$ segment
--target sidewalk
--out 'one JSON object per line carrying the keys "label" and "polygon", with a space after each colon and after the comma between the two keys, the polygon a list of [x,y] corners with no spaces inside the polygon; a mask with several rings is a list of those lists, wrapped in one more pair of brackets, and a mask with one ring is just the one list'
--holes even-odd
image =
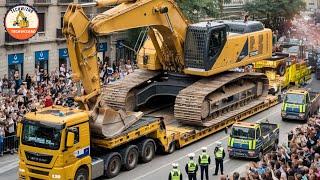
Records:
{"label": "sidewalk", "polygon": [[18,154],[16,153],[12,155],[10,154],[6,154],[2,157],[0,157],[0,175],[8,171],[10,171],[10,170],[18,167]]}

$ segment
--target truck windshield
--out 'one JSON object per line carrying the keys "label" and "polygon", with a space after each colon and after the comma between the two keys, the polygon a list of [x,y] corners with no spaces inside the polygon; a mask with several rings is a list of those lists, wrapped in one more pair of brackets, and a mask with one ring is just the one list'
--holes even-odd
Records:
{"label": "truck windshield", "polygon": [[232,128],[231,137],[235,138],[244,139],[255,139],[255,130],[254,128],[250,128],[244,127],[235,126]]}
{"label": "truck windshield", "polygon": [[22,140],[22,144],[29,145],[35,147],[45,148],[47,149],[58,150],[60,147],[61,131],[64,127],[63,125],[53,124],[36,121],[24,120],[23,123]]}
{"label": "truck windshield", "polygon": [[296,104],[304,104],[304,95],[302,94],[293,94],[287,93],[285,98],[285,102],[287,103]]}

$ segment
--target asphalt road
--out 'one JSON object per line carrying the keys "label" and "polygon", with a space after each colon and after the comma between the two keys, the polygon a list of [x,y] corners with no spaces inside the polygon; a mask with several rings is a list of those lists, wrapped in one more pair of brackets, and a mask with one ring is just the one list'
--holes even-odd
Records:
{"label": "asphalt road", "polygon": [[[186,177],[184,167],[188,160],[187,155],[192,152],[196,153],[196,157],[198,157],[201,151],[201,147],[206,146],[208,147],[208,151],[211,156],[213,156],[213,151],[217,141],[221,141],[226,151],[228,133],[227,135],[223,130],[217,133],[199,141],[177,151],[172,154],[168,155],[159,155],[155,157],[153,161],[145,164],[140,164],[134,169],[130,171],[126,172],[121,172],[119,176],[115,177],[114,180],[120,180],[131,179],[140,180],[163,179],[163,180],[168,178],[168,173],[170,172],[172,163],[177,163],[179,164],[184,177]],[[287,132],[294,128],[300,124],[299,122],[283,122],[280,115],[281,107],[281,103],[252,117],[249,118],[245,121],[250,122],[259,122],[264,121],[267,117],[270,123],[280,123],[280,144],[287,143]],[[12,155],[7,155],[4,157],[0,158],[0,180],[6,180],[17,179],[17,157]],[[226,156],[224,163],[225,174],[231,174],[235,171],[241,172],[246,170],[247,166],[250,162],[250,161],[242,159],[230,159]],[[314,89],[320,89],[320,81],[313,80],[311,84],[307,87]],[[214,169],[214,164],[210,164],[209,171],[210,179],[219,179],[219,176],[212,176]],[[198,177],[200,180],[200,172],[198,172]]]}

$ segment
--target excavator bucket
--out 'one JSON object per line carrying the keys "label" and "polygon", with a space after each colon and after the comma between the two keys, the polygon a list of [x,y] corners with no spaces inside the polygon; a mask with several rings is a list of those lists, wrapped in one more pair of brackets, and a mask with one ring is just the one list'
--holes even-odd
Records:
{"label": "excavator bucket", "polygon": [[96,134],[94,135],[102,136],[106,138],[112,138],[120,134],[133,124],[139,120],[143,115],[143,113],[141,112],[129,112],[127,113],[122,110],[120,110],[116,111],[108,107],[106,107],[101,108],[96,108],[94,112],[92,114],[93,119],[90,123],[92,133]]}

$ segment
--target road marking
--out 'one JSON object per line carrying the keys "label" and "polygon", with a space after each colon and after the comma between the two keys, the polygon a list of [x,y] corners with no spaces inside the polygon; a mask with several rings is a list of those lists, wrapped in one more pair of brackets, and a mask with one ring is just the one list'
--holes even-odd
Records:
{"label": "road marking", "polygon": [[13,169],[18,167],[18,162],[13,162],[9,164],[0,168],[0,174],[2,174]]}
{"label": "road marking", "polygon": [[[1,166],[2,164],[6,164],[16,161],[18,161],[18,158],[16,157],[14,158],[12,158],[8,160],[2,161],[0,161],[0,168],[1,170]],[[1,158],[0,157],[0,159],[1,159]]]}
{"label": "road marking", "polygon": [[[186,155],[183,156],[177,159],[176,160],[163,165],[158,168],[148,172],[149,173],[145,173],[145,174],[140,176],[134,179],[137,180],[143,178],[150,175],[151,174],[152,174],[157,171],[167,166],[171,165],[171,164],[181,160],[184,158],[186,158]],[[254,122],[260,122],[266,119],[266,117],[269,117],[277,113],[278,113],[280,112],[276,111],[272,113],[271,113],[267,116],[263,118],[261,118]],[[229,137],[228,135],[218,140],[213,142],[208,145],[207,146],[207,147],[211,146],[215,144],[219,141],[221,141]],[[201,150],[202,149],[199,149],[193,152],[190,153],[195,153]],[[224,162],[224,163],[230,161],[230,159],[226,159]]]}

